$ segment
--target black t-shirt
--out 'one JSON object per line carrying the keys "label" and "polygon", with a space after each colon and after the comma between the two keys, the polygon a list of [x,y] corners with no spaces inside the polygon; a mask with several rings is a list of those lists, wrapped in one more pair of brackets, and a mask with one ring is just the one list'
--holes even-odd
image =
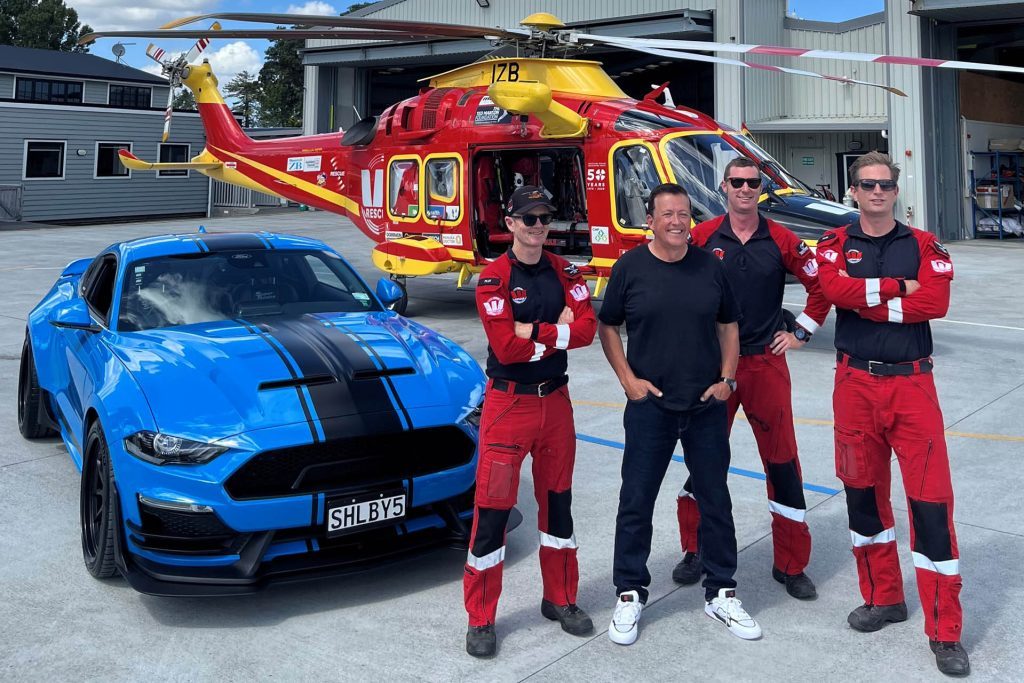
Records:
{"label": "black t-shirt", "polygon": [[660,399],[652,395],[650,399],[671,410],[687,410],[700,406],[700,395],[721,377],[721,353],[716,324],[738,322],[740,315],[739,307],[726,279],[722,263],[708,252],[691,247],[680,261],[670,263],[658,260],[645,244],[624,254],[613,268],[598,320],[607,325],[620,326],[625,323],[628,340],[626,351],[628,363],[638,378],[647,380],[664,393]]}

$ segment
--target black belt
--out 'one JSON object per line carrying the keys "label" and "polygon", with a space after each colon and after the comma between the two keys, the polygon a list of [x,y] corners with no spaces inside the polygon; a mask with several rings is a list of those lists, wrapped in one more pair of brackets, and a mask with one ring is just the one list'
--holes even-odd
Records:
{"label": "black belt", "polygon": [[747,356],[764,355],[770,352],[770,347],[763,345],[753,345],[751,346],[740,346],[739,353],[740,356]]}
{"label": "black belt", "polygon": [[909,362],[897,363],[888,363],[877,361],[871,361],[854,358],[842,352],[837,352],[837,360],[840,364],[864,371],[876,376],[906,376],[931,372],[933,363],[930,357]]}
{"label": "black belt", "polygon": [[535,384],[529,384],[519,383],[501,379],[491,379],[491,387],[495,390],[507,393],[544,397],[568,383],[568,375],[564,375],[546,382]]}

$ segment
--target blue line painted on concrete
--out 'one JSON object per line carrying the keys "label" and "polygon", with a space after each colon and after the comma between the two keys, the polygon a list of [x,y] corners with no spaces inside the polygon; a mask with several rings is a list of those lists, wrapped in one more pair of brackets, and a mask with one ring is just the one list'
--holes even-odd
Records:
{"label": "blue line painted on concrete", "polygon": [[[578,440],[620,450],[624,450],[624,444],[620,442],[610,440],[579,433],[575,435]],[[729,473],[763,481],[767,478],[763,472],[752,471],[735,467],[729,467]],[[812,484],[804,482],[803,488],[808,491],[829,495],[834,495],[840,493],[840,491],[832,488],[820,485]],[[672,460],[677,462],[684,463],[684,459],[682,455],[673,455]]]}

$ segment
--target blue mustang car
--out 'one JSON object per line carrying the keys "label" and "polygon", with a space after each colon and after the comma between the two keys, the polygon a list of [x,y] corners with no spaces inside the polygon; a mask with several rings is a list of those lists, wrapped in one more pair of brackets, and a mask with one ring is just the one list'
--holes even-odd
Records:
{"label": "blue mustang car", "polygon": [[336,252],[314,239],[264,233],[166,235],[114,244],[95,258],[71,262],[29,317],[20,370],[18,412],[20,430],[27,439],[59,434],[81,473],[81,537],[86,567],[98,579],[121,572],[136,590],[156,595],[202,595],[250,592],[273,580],[354,570],[442,543],[465,542],[471,517],[479,410],[485,379],[476,361],[450,340],[385,308],[402,295],[395,283],[381,279],[374,293]]}

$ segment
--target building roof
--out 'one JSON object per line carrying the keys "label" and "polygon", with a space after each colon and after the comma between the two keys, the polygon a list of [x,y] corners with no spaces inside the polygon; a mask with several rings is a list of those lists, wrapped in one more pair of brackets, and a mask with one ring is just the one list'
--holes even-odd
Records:
{"label": "building roof", "polygon": [[71,76],[102,80],[140,82],[167,85],[167,80],[144,71],[91,54],[66,52],[50,50],[0,45],[0,72],[13,72],[38,74],[52,76]]}

